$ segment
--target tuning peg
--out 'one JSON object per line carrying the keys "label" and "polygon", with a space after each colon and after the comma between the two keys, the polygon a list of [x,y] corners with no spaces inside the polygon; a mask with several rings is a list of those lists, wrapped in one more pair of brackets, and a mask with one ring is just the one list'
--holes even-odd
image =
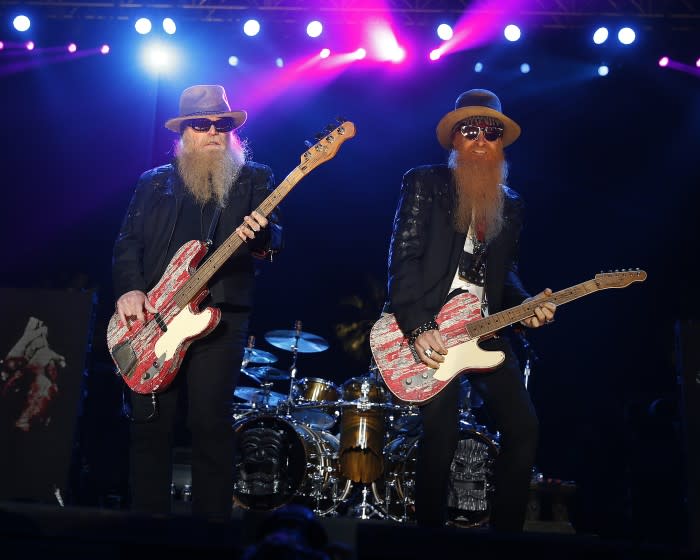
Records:
{"label": "tuning peg", "polygon": [[305,140],[304,143],[307,148],[309,148],[313,147],[314,143],[308,140]]}
{"label": "tuning peg", "polygon": [[322,140],[324,138],[325,134],[321,133],[319,133],[315,135],[315,139],[318,141]]}
{"label": "tuning peg", "polygon": [[334,131],[335,130],[335,126],[329,124],[324,128],[325,134],[328,134]]}
{"label": "tuning peg", "polygon": [[341,124],[347,121],[347,119],[341,116],[337,116],[339,117],[336,117],[336,121]]}

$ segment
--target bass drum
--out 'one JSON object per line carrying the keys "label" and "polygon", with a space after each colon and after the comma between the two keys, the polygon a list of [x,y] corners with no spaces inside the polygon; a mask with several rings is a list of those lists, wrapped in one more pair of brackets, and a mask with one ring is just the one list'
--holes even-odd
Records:
{"label": "bass drum", "polygon": [[322,516],[332,513],[350,494],[352,481],[340,477],[338,467],[338,456],[339,442],[337,437],[327,432],[318,432],[299,422],[272,415],[259,415],[243,418],[232,425],[235,433],[234,460],[235,458],[233,503],[248,510],[269,511],[290,503],[303,504]]}
{"label": "bass drum", "polygon": [[[448,520],[451,525],[468,528],[482,526],[488,521],[494,487],[493,480],[495,459],[498,453],[497,440],[486,432],[482,426],[474,426],[463,421],[460,425],[460,437],[451,466],[448,499]],[[416,453],[419,443],[419,435],[397,437],[387,444],[384,453],[388,466],[384,477],[371,485],[375,502],[380,510],[392,520],[403,522],[415,522],[415,507],[414,498]]]}

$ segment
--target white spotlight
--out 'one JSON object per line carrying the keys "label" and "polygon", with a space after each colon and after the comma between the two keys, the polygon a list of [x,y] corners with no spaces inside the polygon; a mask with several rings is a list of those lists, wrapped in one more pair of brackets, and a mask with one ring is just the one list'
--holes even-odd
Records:
{"label": "white spotlight", "polygon": [[593,37],[593,42],[596,44],[602,44],[608,39],[609,33],[608,29],[605,27],[600,27],[594,32]]}
{"label": "white spotlight", "polygon": [[250,19],[245,22],[243,28],[244,33],[249,36],[254,36],[258,34],[261,28],[260,23],[254,19]]}
{"label": "white spotlight", "polygon": [[353,56],[356,60],[360,60],[365,58],[367,53],[365,49],[361,47],[360,46],[353,54]]}
{"label": "white spotlight", "polygon": [[321,22],[315,20],[310,22],[307,26],[306,31],[308,36],[314,38],[319,37],[323,30],[323,26]]}
{"label": "white spotlight", "polygon": [[31,24],[30,20],[27,16],[23,15],[19,15],[14,18],[13,23],[14,28],[18,31],[22,32],[26,31],[30,28]]}
{"label": "white spotlight", "polygon": [[237,56],[233,55],[228,58],[228,64],[233,67],[237,66],[239,62],[239,60]]}
{"label": "white spotlight", "polygon": [[106,55],[110,52],[110,49],[109,45],[105,44],[101,46],[100,50],[101,54]]}
{"label": "white spotlight", "polygon": [[603,77],[608,75],[609,73],[609,67],[606,65],[600,65],[597,71],[599,76]]}
{"label": "white spotlight", "polygon": [[329,57],[331,53],[330,49],[326,48],[323,48],[320,52],[319,54],[320,58],[324,59]]}
{"label": "white spotlight", "polygon": [[520,65],[520,69],[521,73],[526,74],[530,72],[530,65],[527,63],[523,63]]}
{"label": "white spotlight", "polygon": [[474,66],[474,71],[477,73],[479,73],[483,71],[484,67],[483,63],[479,62],[476,62]]}
{"label": "white spotlight", "polygon": [[176,25],[173,19],[168,17],[163,19],[162,24],[163,29],[167,34],[171,35],[175,34],[176,30]]}
{"label": "white spotlight", "polygon": [[70,43],[67,47],[68,52],[73,53],[75,53],[77,50],[77,45],[74,43]]}
{"label": "white spotlight", "polygon": [[504,35],[507,40],[513,42],[519,40],[521,36],[521,32],[519,26],[512,24],[510,24],[505,27],[504,31]]}
{"label": "white spotlight", "polygon": [[452,27],[448,24],[443,23],[438,26],[436,31],[439,38],[446,41],[453,37],[453,31]]}
{"label": "white spotlight", "polygon": [[618,35],[618,40],[623,44],[628,45],[634,42],[636,36],[634,31],[628,27],[624,27],[619,30]]}
{"label": "white spotlight", "polygon": [[147,18],[139,18],[135,23],[134,27],[136,31],[140,34],[144,35],[149,33],[152,29],[152,25],[151,21]]}
{"label": "white spotlight", "polygon": [[275,65],[279,68],[281,68],[285,65],[284,64],[283,58],[279,57],[277,57],[275,61]]}

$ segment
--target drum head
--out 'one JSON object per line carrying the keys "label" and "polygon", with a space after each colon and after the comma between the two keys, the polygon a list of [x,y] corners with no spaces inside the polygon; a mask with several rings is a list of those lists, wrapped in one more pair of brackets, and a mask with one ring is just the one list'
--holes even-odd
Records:
{"label": "drum head", "polygon": [[306,473],[307,455],[304,439],[299,435],[295,425],[281,418],[269,415],[263,415],[247,418],[243,418],[234,424],[235,437],[234,452],[234,502],[247,509],[266,511],[282,506],[291,500],[301,485]]}

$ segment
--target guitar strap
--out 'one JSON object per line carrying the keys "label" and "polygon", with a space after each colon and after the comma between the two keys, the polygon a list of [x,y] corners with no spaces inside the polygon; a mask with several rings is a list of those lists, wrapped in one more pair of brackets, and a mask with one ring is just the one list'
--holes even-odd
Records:
{"label": "guitar strap", "polygon": [[221,212],[222,208],[217,204],[212,219],[205,243],[210,247],[213,243],[213,236],[216,229]]}

